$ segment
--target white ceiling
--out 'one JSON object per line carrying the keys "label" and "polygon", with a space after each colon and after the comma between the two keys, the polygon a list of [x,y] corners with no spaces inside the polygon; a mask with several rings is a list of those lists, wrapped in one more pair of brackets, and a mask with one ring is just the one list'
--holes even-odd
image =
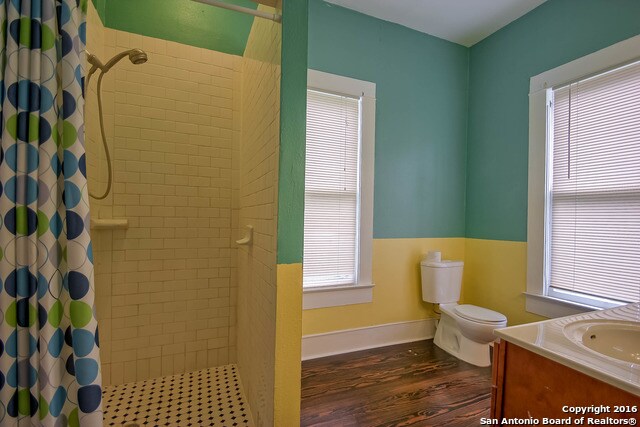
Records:
{"label": "white ceiling", "polygon": [[418,31],[451,41],[468,47],[476,43],[540,5],[547,0],[326,0],[329,2],[384,20],[396,23]]}

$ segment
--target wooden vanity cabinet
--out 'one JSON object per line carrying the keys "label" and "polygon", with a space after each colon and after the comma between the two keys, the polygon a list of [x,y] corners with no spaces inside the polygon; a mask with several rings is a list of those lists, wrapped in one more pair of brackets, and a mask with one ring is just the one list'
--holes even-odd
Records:
{"label": "wooden vanity cabinet", "polygon": [[496,419],[509,418],[565,418],[576,415],[562,411],[563,406],[611,406],[611,412],[597,416],[590,414],[586,415],[595,418],[606,416],[613,418],[638,418],[640,413],[613,413],[613,405],[640,405],[639,397],[520,347],[501,339],[494,347],[491,405],[491,417]]}

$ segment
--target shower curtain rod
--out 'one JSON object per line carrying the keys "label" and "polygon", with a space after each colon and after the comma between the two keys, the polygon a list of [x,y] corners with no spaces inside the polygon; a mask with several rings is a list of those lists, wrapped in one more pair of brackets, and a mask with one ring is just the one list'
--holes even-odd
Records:
{"label": "shower curtain rod", "polygon": [[251,15],[262,18],[271,20],[275,22],[281,22],[282,18],[281,14],[274,14],[244,7],[231,4],[218,0],[191,0],[193,1],[234,11]]}

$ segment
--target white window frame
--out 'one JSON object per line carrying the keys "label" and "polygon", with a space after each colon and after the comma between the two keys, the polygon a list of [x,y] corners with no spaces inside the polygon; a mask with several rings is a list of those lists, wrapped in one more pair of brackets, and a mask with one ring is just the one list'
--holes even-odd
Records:
{"label": "white window frame", "polygon": [[357,283],[351,285],[303,287],[303,309],[311,309],[372,302],[373,298],[372,265],[373,223],[374,154],[375,148],[375,95],[376,87],[374,83],[309,69],[308,74],[308,89],[359,98],[361,103],[360,120],[361,125],[360,134],[361,139],[360,168],[359,237],[359,242]]}
{"label": "white window frame", "polygon": [[546,172],[549,146],[547,146],[548,134],[551,130],[547,125],[551,89],[607,70],[640,58],[640,36],[636,36],[530,78],[529,109],[529,150],[528,195],[527,254],[527,274],[526,311],[549,317],[559,317],[602,308],[591,304],[587,301],[579,302],[564,300],[558,292],[550,296],[545,288],[544,279],[545,233],[545,198],[547,189]]}

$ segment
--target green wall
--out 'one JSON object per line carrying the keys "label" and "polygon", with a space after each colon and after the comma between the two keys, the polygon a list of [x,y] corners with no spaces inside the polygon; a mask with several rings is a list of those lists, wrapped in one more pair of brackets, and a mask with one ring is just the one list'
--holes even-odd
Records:
{"label": "green wall", "polygon": [[308,0],[283,0],[282,54],[280,119],[280,140],[278,210],[277,257],[277,264],[302,263],[303,243],[304,179],[304,166],[306,138],[306,104],[308,29]]}
{"label": "green wall", "polygon": [[[243,55],[253,21],[252,16],[198,3],[190,0],[93,0],[104,25],[110,28],[144,35],[236,55]],[[249,0],[224,0],[229,3],[256,9],[257,4]]]}
{"label": "green wall", "polygon": [[528,97],[530,77],[640,33],[640,0],[550,0],[474,46],[470,50],[469,114],[467,182],[466,235],[473,238],[520,241],[526,241],[527,213],[528,129]]}
{"label": "green wall", "polygon": [[318,0],[311,0],[309,14],[309,68],[351,77],[376,83],[376,124],[374,218],[374,238],[429,237],[464,237],[465,172],[467,119],[468,48]]}

